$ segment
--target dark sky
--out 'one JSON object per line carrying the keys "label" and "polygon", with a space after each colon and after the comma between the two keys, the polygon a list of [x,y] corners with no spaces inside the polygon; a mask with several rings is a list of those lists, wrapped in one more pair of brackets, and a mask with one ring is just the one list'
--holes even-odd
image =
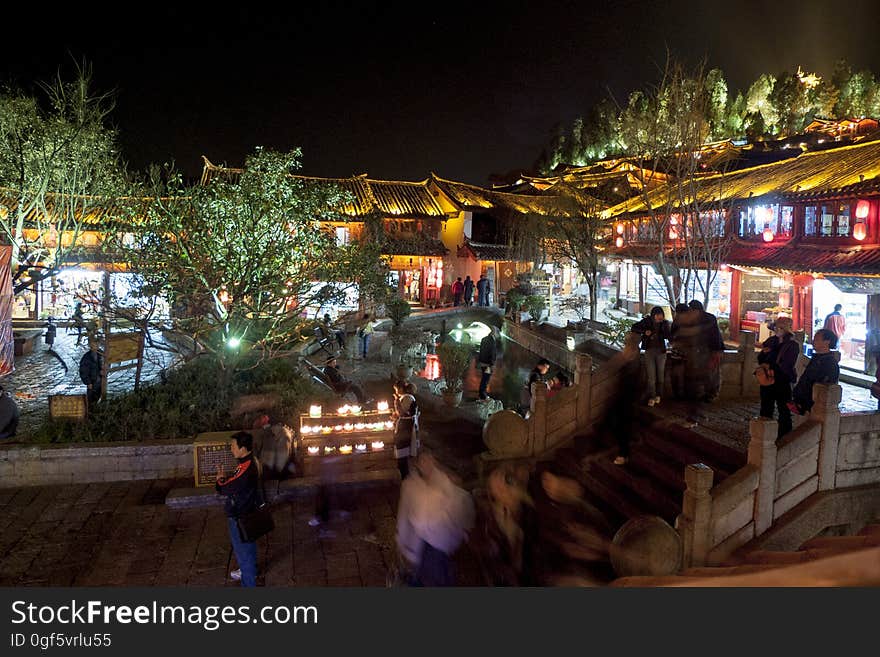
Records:
{"label": "dark sky", "polygon": [[376,178],[421,180],[432,171],[449,178],[484,184],[489,174],[532,165],[557,123],[568,123],[609,92],[621,99],[634,88],[655,82],[667,48],[689,62],[707,57],[709,65],[723,68],[732,87],[745,86],[760,73],[802,67],[828,75],[837,59],[845,56],[854,67],[880,71],[880,2],[874,0],[771,2],[678,2],[621,0],[617,2],[380,2],[345,3],[313,1],[284,3],[289,9],[249,2],[229,9],[222,3],[201,3],[195,8],[164,8],[165,3],[114,5],[112,10],[54,9],[36,2],[13,21],[4,8],[4,34],[0,42],[0,77],[25,86],[53,75],[60,66],[70,72],[73,58],[91,61],[100,90],[118,90],[113,120],[120,130],[124,155],[133,169],[171,160],[191,176],[201,172],[201,155],[237,166],[257,144],[276,149],[303,148],[305,174],[340,177],[365,172]]}

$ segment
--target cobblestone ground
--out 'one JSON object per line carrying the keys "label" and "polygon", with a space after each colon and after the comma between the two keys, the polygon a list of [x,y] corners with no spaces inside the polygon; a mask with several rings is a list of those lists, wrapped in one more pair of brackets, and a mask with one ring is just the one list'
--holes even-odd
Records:
{"label": "cobblestone ground", "polygon": [[[0,586],[239,586],[226,578],[230,546],[225,516],[220,508],[172,510],[163,503],[169,489],[192,482],[162,480],[151,482],[104,483],[0,490]],[[333,519],[326,528],[312,528],[307,524],[314,512],[314,497],[308,495],[278,506],[273,513],[277,529],[259,543],[259,565],[264,586],[385,586],[387,573],[396,556],[393,550],[398,485],[394,484],[349,495],[341,505],[349,509],[350,517]],[[459,585],[481,584],[475,562],[465,546],[457,559]]]}
{"label": "cobblestone ground", "polygon": [[[56,394],[85,394],[85,387],[80,380],[78,370],[80,358],[89,349],[84,336],[80,345],[76,345],[77,337],[75,332],[69,335],[66,328],[59,327],[53,349],[58,358],[50,352],[42,337],[36,338],[33,353],[15,359],[15,371],[0,379],[0,383],[16,397],[21,413],[18,438],[26,437],[48,418],[48,396]],[[173,354],[157,349],[146,348],[141,383],[149,383],[157,378],[162,368],[173,362]],[[111,374],[108,380],[108,395],[118,394],[133,389],[136,369],[132,368]],[[158,343],[162,343],[162,336],[158,334],[152,336]]]}

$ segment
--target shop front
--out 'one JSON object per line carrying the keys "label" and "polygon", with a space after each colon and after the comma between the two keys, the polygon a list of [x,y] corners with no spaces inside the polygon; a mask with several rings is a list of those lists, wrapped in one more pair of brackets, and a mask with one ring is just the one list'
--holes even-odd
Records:
{"label": "shop front", "polygon": [[416,304],[427,305],[440,300],[440,293],[444,280],[444,262],[442,257],[410,256],[393,256],[387,282],[391,288],[397,290],[399,296],[405,300]]}
{"label": "shop front", "polygon": [[791,273],[770,271],[759,268],[735,267],[731,284],[735,298],[733,304],[738,330],[747,330],[755,333],[759,344],[771,336],[770,323],[781,316],[793,318],[794,281]]}
{"label": "shop front", "polygon": [[840,312],[845,320],[845,331],[839,338],[840,366],[862,372],[866,372],[873,369],[873,356],[867,353],[866,345],[871,316],[876,314],[875,310],[880,300],[880,278],[826,275],[813,281],[812,308],[812,321],[813,331],[823,327],[828,314],[834,311],[835,305],[839,304],[843,307]]}

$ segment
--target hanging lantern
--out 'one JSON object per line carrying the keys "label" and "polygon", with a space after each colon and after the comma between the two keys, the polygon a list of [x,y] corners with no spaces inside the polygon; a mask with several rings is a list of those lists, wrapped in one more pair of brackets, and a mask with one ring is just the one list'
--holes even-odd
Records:
{"label": "hanging lantern", "polygon": [[675,227],[670,227],[669,232],[669,239],[672,240],[677,240],[678,238],[678,233]]}
{"label": "hanging lantern", "polygon": [[772,242],[774,238],[774,234],[771,228],[768,225],[762,232],[762,237],[765,242]]}
{"label": "hanging lantern", "polygon": [[616,231],[618,235],[622,235],[624,232],[624,224],[619,222],[616,226]]}
{"label": "hanging lantern", "polygon": [[866,224],[863,222],[857,222],[853,227],[853,236],[856,240],[860,241],[864,240],[867,234],[866,228]]}
{"label": "hanging lantern", "polygon": [[869,212],[869,208],[870,206],[868,200],[860,200],[857,204],[855,214],[856,218],[862,220],[867,219]]}
{"label": "hanging lantern", "polygon": [[623,237],[619,236],[616,239],[615,243],[617,248],[621,248],[623,246],[624,242]]}

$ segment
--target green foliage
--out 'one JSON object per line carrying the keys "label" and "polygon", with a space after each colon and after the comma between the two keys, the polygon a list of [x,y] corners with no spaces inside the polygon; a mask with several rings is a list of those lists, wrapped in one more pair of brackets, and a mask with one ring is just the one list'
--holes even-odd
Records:
{"label": "green foliage", "polygon": [[450,340],[437,347],[437,353],[440,364],[441,372],[445,379],[447,392],[460,392],[463,387],[463,378],[470,367],[472,352],[471,348]]}
{"label": "green foliage", "polygon": [[718,318],[717,322],[720,331],[722,335],[725,339],[729,338],[729,332],[730,320],[727,318]]}
{"label": "green foliage", "polygon": [[530,295],[525,299],[524,306],[534,321],[540,321],[546,308],[546,299],[541,295]]}
{"label": "green foliage", "polygon": [[527,296],[519,286],[509,289],[505,297],[508,308],[514,313],[518,311],[522,308]]}
{"label": "green foliage", "polygon": [[398,295],[389,295],[385,303],[386,312],[388,316],[392,321],[395,328],[400,327],[405,319],[411,314],[411,307],[409,303]]}
{"label": "green foliage", "polygon": [[608,315],[607,327],[603,332],[609,344],[613,346],[623,347],[628,333],[630,333],[632,328],[638,320],[626,317],[619,317],[605,313]]}
{"label": "green foliage", "polygon": [[565,312],[574,313],[578,318],[578,320],[582,322],[589,318],[591,309],[590,297],[585,295],[568,295],[561,300],[560,305],[560,309]]}
{"label": "green foliage", "polygon": [[277,405],[270,411],[287,423],[294,423],[297,415],[316,394],[310,381],[301,376],[295,364],[289,358],[267,361],[235,373],[221,369],[216,359],[198,358],[167,374],[166,380],[104,401],[95,407],[86,423],[47,422],[34,437],[39,442],[72,442],[168,439],[183,439],[202,432],[228,430],[236,427],[229,410],[238,396],[261,393],[271,395]]}
{"label": "green foliage", "polygon": [[[350,195],[334,183],[319,184],[291,176],[300,166],[300,152],[278,153],[257,149],[240,172],[217,170],[207,184],[186,187],[179,172],[167,171],[167,180],[155,173],[150,188],[151,203],[145,217],[141,207],[130,208],[132,215],[141,217],[137,242],[130,245],[118,239],[113,245],[143,281],[137,293],[147,297],[161,293],[172,301],[179,319],[176,328],[229,367],[238,367],[242,356],[252,350],[264,359],[284,354],[296,341],[305,316],[358,290],[364,298],[384,290],[386,269],[376,240],[365,239],[339,244],[333,231],[320,229],[319,221],[345,221],[336,211],[350,201]],[[241,341],[241,348],[228,349],[232,337]]]}

